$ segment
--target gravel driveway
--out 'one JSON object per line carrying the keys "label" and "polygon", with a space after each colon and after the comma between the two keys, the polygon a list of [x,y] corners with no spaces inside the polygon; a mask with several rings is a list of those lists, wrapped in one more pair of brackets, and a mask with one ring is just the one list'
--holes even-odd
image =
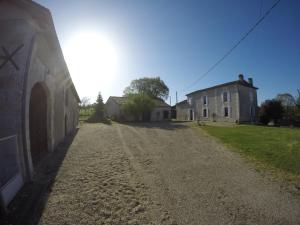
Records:
{"label": "gravel driveway", "polygon": [[300,199],[295,195],[286,191],[280,184],[255,171],[254,167],[243,159],[237,154],[230,151],[204,133],[200,133],[182,124],[153,123],[149,124],[115,124],[111,125],[93,124],[83,124],[71,146],[56,179],[41,219],[41,224],[113,224],[117,225],[134,224],[161,224],[172,225],[206,224],[210,225],[219,224],[258,224],[265,225],[270,224],[295,225],[300,224]]}

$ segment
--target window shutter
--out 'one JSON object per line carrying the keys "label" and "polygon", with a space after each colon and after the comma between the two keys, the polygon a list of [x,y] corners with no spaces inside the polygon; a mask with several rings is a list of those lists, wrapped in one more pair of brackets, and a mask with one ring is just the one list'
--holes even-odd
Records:
{"label": "window shutter", "polygon": [[231,94],[228,90],[228,101],[231,102]]}

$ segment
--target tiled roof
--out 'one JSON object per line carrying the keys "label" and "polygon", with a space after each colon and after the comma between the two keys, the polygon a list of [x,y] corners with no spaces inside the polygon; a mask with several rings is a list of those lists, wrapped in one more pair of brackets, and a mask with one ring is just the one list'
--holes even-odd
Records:
{"label": "tiled roof", "polygon": [[183,101],[177,103],[176,105],[184,105],[188,103],[187,100],[183,100]]}
{"label": "tiled roof", "polygon": [[[111,96],[108,98],[114,101],[118,104],[120,105],[124,103],[125,103],[128,98],[129,97],[121,97],[115,96]],[[156,107],[169,107],[171,106],[167,104],[167,103],[160,99],[154,99],[154,100]]]}
{"label": "tiled roof", "polygon": [[222,87],[236,84],[239,85],[245,86],[250,88],[257,89],[258,89],[257,87],[253,86],[246,81],[245,80],[241,81],[242,80],[238,80],[236,81],[225,83],[211,87],[199,90],[186,94],[186,96],[187,96],[198,93],[199,92],[205,91],[213,89]]}

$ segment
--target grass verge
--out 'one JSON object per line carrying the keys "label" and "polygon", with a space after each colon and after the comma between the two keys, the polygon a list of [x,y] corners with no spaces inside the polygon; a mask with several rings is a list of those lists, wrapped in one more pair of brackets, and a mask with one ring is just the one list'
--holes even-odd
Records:
{"label": "grass verge", "polygon": [[260,165],[260,168],[268,169],[272,169],[272,172],[279,172],[284,174],[285,178],[296,181],[300,184],[300,129],[269,127],[250,125],[241,125],[237,126],[228,127],[216,126],[201,126],[201,128],[209,134],[215,137],[242,154],[255,161]]}

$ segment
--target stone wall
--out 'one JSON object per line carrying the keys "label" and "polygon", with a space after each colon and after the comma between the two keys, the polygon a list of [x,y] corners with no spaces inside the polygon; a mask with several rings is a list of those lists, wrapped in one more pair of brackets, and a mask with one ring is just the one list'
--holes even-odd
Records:
{"label": "stone wall", "polygon": [[239,85],[241,86],[238,87],[239,95],[239,100],[240,116],[239,121],[242,122],[252,122],[256,121],[257,117],[256,112],[257,114],[257,93],[255,89]]}
{"label": "stone wall", "polygon": [[[238,93],[236,84],[222,87],[211,89],[195,93],[189,97],[191,102],[191,106],[194,110],[194,120],[209,121],[235,122],[238,118]],[[223,95],[224,91],[228,93],[228,101],[226,102],[223,101]],[[229,113],[228,117],[224,117],[224,108],[228,106]],[[205,108],[207,111],[207,117],[203,117],[203,111]],[[207,96],[207,102],[208,103],[204,104],[203,96]]]}
{"label": "stone wall", "polygon": [[[50,13],[48,10],[29,1],[17,0],[3,1],[0,1],[0,77],[0,140],[5,140],[5,138],[14,135],[17,143],[17,156],[20,163],[21,173],[22,177],[26,180],[30,180],[34,170],[31,154],[29,116],[30,118],[30,103],[33,87],[40,85],[45,92],[46,112],[46,117],[45,126],[47,130],[47,147],[46,151],[52,152],[59,143],[64,140],[66,134],[72,132],[76,127],[79,113],[78,108],[79,98],[74,87],[60,48]],[[68,96],[68,104],[65,104],[65,96]],[[4,158],[0,158],[0,165],[2,160],[8,160]]]}

